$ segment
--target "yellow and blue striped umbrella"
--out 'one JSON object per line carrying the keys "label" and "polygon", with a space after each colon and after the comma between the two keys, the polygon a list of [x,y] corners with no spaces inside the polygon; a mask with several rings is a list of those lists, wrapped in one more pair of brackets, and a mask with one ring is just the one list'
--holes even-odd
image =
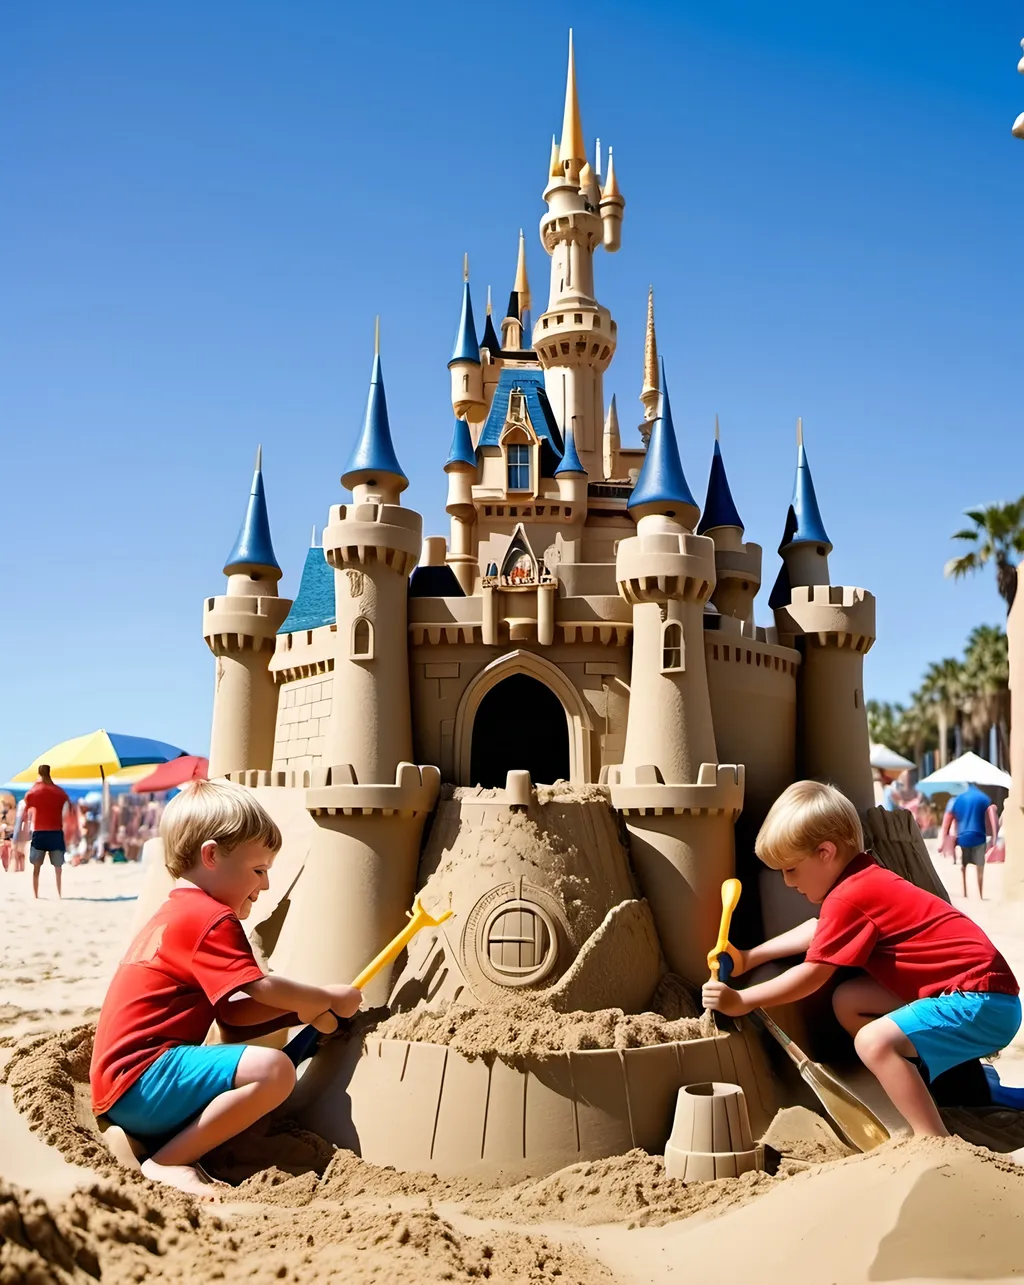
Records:
{"label": "yellow and blue striped umbrella", "polygon": [[101,780],[125,769],[168,762],[185,754],[184,750],[159,740],[107,732],[103,729],[58,743],[37,757],[30,766],[12,778],[12,782],[31,782],[37,778],[39,764],[49,764],[53,780]]}

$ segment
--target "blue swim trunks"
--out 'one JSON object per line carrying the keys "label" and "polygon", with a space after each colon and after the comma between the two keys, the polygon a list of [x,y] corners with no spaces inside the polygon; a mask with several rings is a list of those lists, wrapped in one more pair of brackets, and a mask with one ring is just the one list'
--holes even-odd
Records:
{"label": "blue swim trunks", "polygon": [[1022,1010],[1019,996],[988,992],[954,993],[920,999],[887,1014],[912,1042],[931,1080],[952,1067],[973,1059],[992,1055],[1007,1046],[1015,1036],[1021,1024]]}
{"label": "blue swim trunks", "polygon": [[239,1061],[247,1046],[243,1044],[202,1046],[179,1045],[162,1053],[142,1075],[107,1111],[107,1117],[131,1135],[141,1139],[166,1137],[178,1132],[193,1119],[215,1098],[233,1087]]}

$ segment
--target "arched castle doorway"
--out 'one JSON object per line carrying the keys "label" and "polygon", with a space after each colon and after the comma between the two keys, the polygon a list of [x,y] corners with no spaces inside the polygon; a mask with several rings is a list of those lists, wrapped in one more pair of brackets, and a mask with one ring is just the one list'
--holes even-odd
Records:
{"label": "arched castle doorway", "polygon": [[505,678],[492,687],[480,702],[473,724],[469,780],[472,784],[490,787],[504,787],[508,770],[529,769],[533,783],[549,783],[570,777],[568,725],[565,712],[557,696],[539,680],[523,673],[516,673]]}
{"label": "arched castle doorway", "polygon": [[[454,728],[455,779],[459,785],[488,784],[504,787],[507,770],[529,769],[535,782],[549,783],[561,776],[576,785],[591,781],[591,719],[578,691],[556,665],[535,653],[516,650],[490,663],[471,680],[460,700]],[[513,746],[512,739],[522,734],[525,743]],[[531,681],[510,684],[512,678]]]}

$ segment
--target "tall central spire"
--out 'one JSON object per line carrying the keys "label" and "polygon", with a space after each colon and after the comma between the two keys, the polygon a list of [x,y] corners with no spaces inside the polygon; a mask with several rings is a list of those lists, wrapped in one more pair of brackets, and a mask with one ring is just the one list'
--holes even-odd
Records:
{"label": "tall central spire", "polygon": [[574,181],[578,178],[579,172],[586,159],[586,154],[578,102],[572,29],[570,28],[567,76],[561,140],[559,152],[559,157],[562,169],[566,176]]}

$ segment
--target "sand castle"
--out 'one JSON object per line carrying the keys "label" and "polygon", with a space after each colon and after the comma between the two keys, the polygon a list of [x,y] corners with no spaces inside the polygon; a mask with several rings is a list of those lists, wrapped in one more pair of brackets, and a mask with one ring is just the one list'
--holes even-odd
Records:
{"label": "sand castle", "polygon": [[[653,296],[649,294],[638,443],[622,444],[615,398],[606,404],[602,380],[615,354],[617,324],[595,294],[594,255],[620,249],[625,204],[611,151],[590,161],[583,142],[571,38],[561,140],[552,142],[539,239],[551,262],[548,305],[533,319],[524,236],[500,339],[489,308],[479,335],[466,266],[450,375],[455,426],[444,467],[451,535],[423,537],[421,516],[401,502],[408,485],[391,432],[378,339],[364,422],[340,481],[353,498],[331,508],[321,542],[308,550],[295,601],[281,597],[259,456],[242,529],[225,566],[227,593],[205,602],[203,635],[217,659],[210,770],[254,789],[280,822],[287,841],[274,875],[279,901],[255,932],[273,966],[315,982],[351,978],[400,927],[415,893],[456,913],[443,927],[417,938],[397,972],[372,982],[367,1001],[399,1012],[456,1002],[496,1006],[539,998],[551,1012],[645,1009],[665,972],[698,984],[717,933],[720,883],[737,872],[747,887],[736,928],[742,940],[780,931],[807,916],[807,904],[753,858],[753,838],[773,798],[804,775],[834,781],[864,813],[873,803],[861,668],[875,637],[875,600],[867,590],[830,583],[830,550],[800,432],[792,502],[780,498],[781,562],[769,600],[773,624],[756,625],[753,605],[762,581],[762,547],[745,539],[716,431],[705,503],[697,504],[682,469],[664,368],[658,361]],[[679,1085],[719,1080],[744,1086],[755,1132],[772,1110],[770,1079],[753,1036],[735,1034],[631,1049],[570,1049],[528,1065],[470,1058],[429,1040],[371,1039],[363,1050],[323,1051],[305,1083],[308,1123],[380,1162],[446,1171],[542,1172],[581,1157],[665,1143]],[[913,849],[913,837],[892,831],[894,849]]]}

